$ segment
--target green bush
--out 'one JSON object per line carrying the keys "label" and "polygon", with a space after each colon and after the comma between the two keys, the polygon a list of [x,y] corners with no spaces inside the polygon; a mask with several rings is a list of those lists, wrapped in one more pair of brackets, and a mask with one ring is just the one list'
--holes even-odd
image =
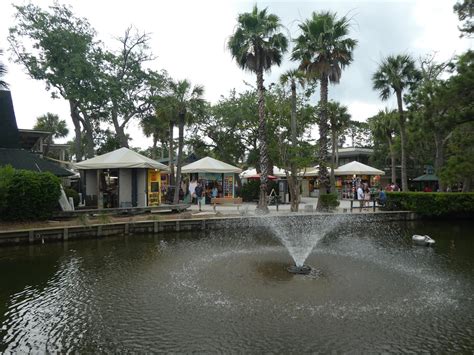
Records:
{"label": "green bush", "polygon": [[8,171],[9,168],[0,168],[0,177],[2,188],[4,201],[2,203],[0,213],[0,218],[4,220],[32,220],[45,219],[49,218],[57,207],[60,194],[60,179],[50,173],[40,173],[24,170],[18,170]]}
{"label": "green bush", "polygon": [[415,192],[389,192],[387,195],[387,201],[384,210],[398,211],[405,210],[416,212],[421,216],[430,218],[439,217],[458,217],[465,218],[474,216],[474,193],[437,193]]}
{"label": "green bush", "polygon": [[336,209],[339,205],[340,203],[338,199],[338,195],[335,193],[331,193],[329,194],[323,194],[319,196],[322,211],[323,210],[324,210],[328,211]]}
{"label": "green bush", "polygon": [[65,193],[68,199],[71,197],[73,198],[74,206],[77,207],[79,203],[79,195],[77,191],[71,188],[64,188]]}
{"label": "green bush", "polygon": [[7,198],[9,189],[9,185],[12,177],[14,175],[15,171],[10,165],[0,168],[0,216],[2,216],[7,206]]}
{"label": "green bush", "polygon": [[[251,202],[259,199],[260,187],[260,180],[251,179],[245,184],[243,184],[240,193],[242,198],[244,202]],[[277,195],[279,191],[277,183],[273,181],[269,181],[267,188],[267,193],[268,195],[274,188]]]}

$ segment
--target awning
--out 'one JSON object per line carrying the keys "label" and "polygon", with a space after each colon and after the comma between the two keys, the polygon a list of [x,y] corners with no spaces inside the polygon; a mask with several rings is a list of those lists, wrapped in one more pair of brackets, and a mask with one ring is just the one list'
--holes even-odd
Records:
{"label": "awning", "polygon": [[432,174],[424,174],[412,180],[415,181],[419,182],[428,181],[439,181],[439,180],[437,176]]}

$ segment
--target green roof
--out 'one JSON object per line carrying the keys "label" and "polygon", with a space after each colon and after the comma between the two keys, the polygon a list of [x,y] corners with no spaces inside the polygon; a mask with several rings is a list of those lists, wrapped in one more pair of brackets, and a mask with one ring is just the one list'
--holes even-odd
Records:
{"label": "green roof", "polygon": [[437,176],[432,174],[424,174],[412,180],[415,181],[421,182],[424,181],[437,181],[439,180]]}
{"label": "green roof", "polygon": [[38,155],[26,150],[6,148],[0,148],[0,167],[2,166],[11,165],[13,168],[18,169],[29,170],[39,172],[50,172],[57,176],[62,177],[74,175],[71,171],[63,168],[57,164],[42,158]]}

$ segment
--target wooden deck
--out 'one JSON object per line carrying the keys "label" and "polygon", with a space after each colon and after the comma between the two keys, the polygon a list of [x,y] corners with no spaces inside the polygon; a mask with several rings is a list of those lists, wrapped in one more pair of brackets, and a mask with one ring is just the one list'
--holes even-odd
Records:
{"label": "wooden deck", "polygon": [[177,212],[181,212],[186,210],[192,205],[188,203],[189,204],[163,204],[158,206],[136,207],[107,208],[99,209],[79,209],[72,211],[60,211],[56,213],[53,218],[68,218],[83,215],[133,215],[145,213],[163,212],[168,211]]}

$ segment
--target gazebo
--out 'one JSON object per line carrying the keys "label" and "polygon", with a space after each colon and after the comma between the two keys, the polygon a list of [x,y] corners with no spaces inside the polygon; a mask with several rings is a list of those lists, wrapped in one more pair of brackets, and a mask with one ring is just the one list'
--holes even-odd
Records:
{"label": "gazebo", "polygon": [[190,174],[193,179],[201,180],[206,190],[216,186],[218,189],[220,197],[229,198],[235,197],[236,174],[242,173],[242,169],[210,157],[206,157],[182,167],[182,174]]}
{"label": "gazebo", "polygon": [[380,176],[385,174],[385,172],[381,170],[372,167],[356,161],[352,161],[335,169],[334,173],[337,178],[336,181],[336,187],[342,190],[342,198],[352,198],[356,186],[363,181],[367,181],[370,186],[378,185],[380,180]]}
{"label": "gazebo", "polygon": [[116,150],[75,164],[76,169],[84,171],[83,177],[85,184],[86,200],[86,204],[91,205],[97,205],[98,208],[111,207],[141,207],[157,205],[161,203],[161,180],[160,171],[169,171],[168,167],[136,152],[127,148],[121,148]]}

